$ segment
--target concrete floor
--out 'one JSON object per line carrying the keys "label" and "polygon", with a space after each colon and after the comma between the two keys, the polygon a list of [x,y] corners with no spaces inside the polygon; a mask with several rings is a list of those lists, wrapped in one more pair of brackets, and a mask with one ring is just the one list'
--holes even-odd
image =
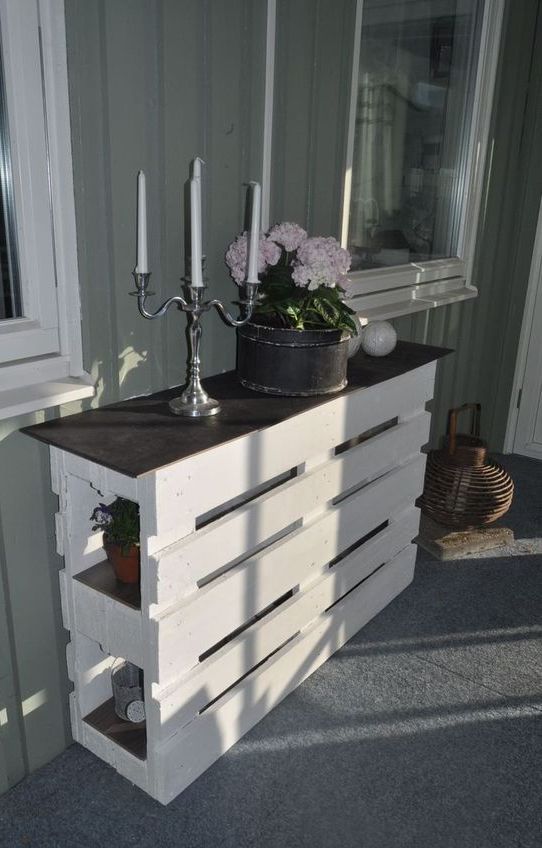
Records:
{"label": "concrete floor", "polygon": [[414,584],[279,706],[166,809],[150,799],[77,744],[0,799],[0,846],[47,848],[117,846],[200,848],[257,846],[264,848],[541,848],[542,844],[542,620],[542,463],[513,456],[505,460],[516,481],[517,496],[505,523],[514,529],[517,540],[511,549],[447,564],[421,557]]}

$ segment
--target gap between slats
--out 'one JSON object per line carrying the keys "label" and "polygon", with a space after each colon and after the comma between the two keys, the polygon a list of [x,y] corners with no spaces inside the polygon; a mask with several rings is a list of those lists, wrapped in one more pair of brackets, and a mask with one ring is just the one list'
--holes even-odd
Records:
{"label": "gap between slats", "polygon": [[[295,585],[260,612],[255,615],[248,621],[227,635],[200,655],[198,659],[200,663],[215,653],[222,647],[230,642],[236,637],[250,628],[256,622],[265,619],[266,616],[282,605],[299,590],[299,585]],[[321,568],[321,574],[325,574],[331,569],[339,566],[344,559],[364,545],[371,539],[386,529],[389,525],[389,521],[387,520],[376,527],[336,556],[335,558]]]}
{"label": "gap between slats", "polygon": [[[361,442],[363,434],[356,438],[356,444],[350,446],[324,465],[298,476],[284,480],[269,490],[209,524],[179,544],[165,550],[157,565],[159,580],[169,587],[181,575],[182,586],[178,602],[172,598],[169,606],[159,612],[166,615],[185,596],[189,596],[199,587],[206,587],[216,579],[271,547],[277,540],[292,535],[299,528],[304,516],[316,509],[324,509],[338,503],[345,503],[347,499],[416,456],[428,430],[429,415],[423,412],[419,416],[397,425],[394,418],[380,426],[386,430]],[[392,451],[397,452],[396,442],[400,443],[404,452],[400,460]],[[247,545],[246,538],[249,528],[252,536]],[[287,524],[282,518],[282,514],[291,519]]]}
{"label": "gap between slats", "polygon": [[[292,591],[278,600],[279,606],[272,605],[262,614],[202,656],[201,662],[184,677],[161,688],[153,684],[153,699],[163,704],[162,724],[162,738],[166,738],[193,720],[195,714],[216,701],[275,653],[298,633],[305,629],[354,589],[360,586],[380,568],[387,559],[395,557],[410,544],[417,531],[418,511],[410,507],[397,514],[391,523],[385,522],[375,527],[354,545],[349,547],[318,571],[312,582],[300,591]],[[254,659],[249,668],[244,668],[247,652]]]}

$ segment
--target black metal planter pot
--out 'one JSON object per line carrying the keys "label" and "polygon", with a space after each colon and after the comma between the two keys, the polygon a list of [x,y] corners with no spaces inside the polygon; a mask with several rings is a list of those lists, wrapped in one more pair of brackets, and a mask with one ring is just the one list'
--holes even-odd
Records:
{"label": "black metal planter pot", "polygon": [[276,395],[297,396],[308,396],[332,393],[342,390],[347,384],[346,377],[349,333],[339,330],[300,330],[277,328],[248,323],[237,330],[237,370],[241,384],[250,389]]}

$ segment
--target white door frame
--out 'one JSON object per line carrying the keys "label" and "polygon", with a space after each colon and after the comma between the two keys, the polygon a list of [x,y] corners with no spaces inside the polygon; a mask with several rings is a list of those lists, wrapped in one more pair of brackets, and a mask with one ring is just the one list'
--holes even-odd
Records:
{"label": "white door frame", "polygon": [[539,287],[542,283],[542,197],[541,200],[531,263],[525,304],[514,377],[511,395],[503,453],[513,453],[519,413],[519,396],[524,382],[529,346],[533,325],[535,303]]}

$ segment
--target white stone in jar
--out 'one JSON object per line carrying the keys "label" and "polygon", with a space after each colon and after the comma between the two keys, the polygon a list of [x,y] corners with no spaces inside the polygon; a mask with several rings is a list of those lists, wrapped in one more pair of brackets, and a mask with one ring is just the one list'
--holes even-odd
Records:
{"label": "white stone in jar", "polygon": [[145,720],[145,708],[144,701],[138,699],[130,702],[126,707],[125,711],[127,719],[131,722],[135,723],[139,723]]}

